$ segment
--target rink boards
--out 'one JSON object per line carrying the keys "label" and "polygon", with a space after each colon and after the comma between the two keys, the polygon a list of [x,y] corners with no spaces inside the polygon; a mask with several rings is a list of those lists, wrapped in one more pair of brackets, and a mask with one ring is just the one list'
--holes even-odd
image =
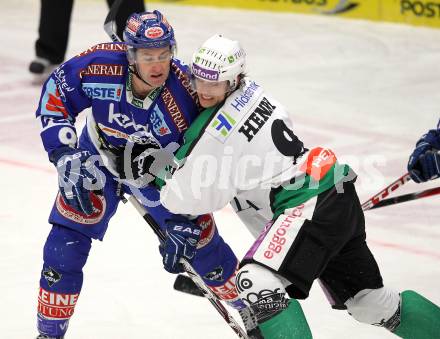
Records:
{"label": "rink boards", "polygon": [[440,27],[440,0],[224,0],[220,1],[216,0],[155,0],[155,2],[168,3],[175,3],[187,5],[204,5],[220,7],[245,8],[248,9],[303,13],[308,14],[317,14],[349,18],[374,20],[375,21],[384,21],[434,27]]}

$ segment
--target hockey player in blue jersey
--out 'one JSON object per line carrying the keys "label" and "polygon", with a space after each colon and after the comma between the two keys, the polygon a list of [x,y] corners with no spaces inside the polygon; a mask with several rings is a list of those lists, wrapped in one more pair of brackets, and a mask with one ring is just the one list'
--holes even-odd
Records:
{"label": "hockey player in blue jersey", "polygon": [[[41,272],[38,302],[38,338],[63,338],[76,305],[83,282],[83,267],[87,260],[93,239],[102,240],[110,220],[117,210],[121,194],[134,194],[174,242],[166,242],[162,249],[164,266],[168,271],[179,272],[181,268],[177,260],[181,253],[192,262],[195,269],[218,297],[240,308],[234,283],[238,261],[230,248],[219,235],[211,215],[203,215],[191,220],[176,215],[169,221],[171,215],[160,203],[158,190],[149,183],[154,177],[154,168],[161,168],[156,162],[162,150],[174,151],[182,140],[183,133],[198,114],[199,108],[197,96],[191,87],[187,75],[187,67],[174,57],[176,45],[173,29],[159,11],[132,14],[127,22],[123,43],[103,43],[92,47],[61,65],[53,72],[44,85],[36,114],[42,126],[41,135],[44,147],[58,172],[59,192],[49,217],[52,228],[44,247],[44,264]],[[76,117],[88,107],[92,110],[78,139],[75,127]]]}
{"label": "hockey player in blue jersey", "polygon": [[425,182],[440,177],[440,119],[437,126],[437,129],[430,130],[419,139],[416,144],[416,147],[410,157],[408,163],[408,170],[412,180],[418,183]]}

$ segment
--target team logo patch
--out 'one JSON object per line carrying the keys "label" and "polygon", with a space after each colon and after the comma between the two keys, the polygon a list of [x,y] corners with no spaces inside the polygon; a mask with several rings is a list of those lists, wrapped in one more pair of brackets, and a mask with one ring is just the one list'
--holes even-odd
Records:
{"label": "team logo patch", "polygon": [[49,287],[51,287],[55,284],[61,280],[62,276],[63,275],[59,273],[51,267],[49,267],[43,270],[43,275],[48,284]]}
{"label": "team logo patch", "polygon": [[146,13],[148,14],[144,14],[140,16],[141,20],[157,19],[157,15],[153,13]]}
{"label": "team logo patch", "polygon": [[221,111],[215,118],[212,124],[211,123],[211,127],[216,129],[224,137],[226,137],[233,128],[233,127],[236,123],[236,122],[229,114],[224,111]]}
{"label": "team logo patch", "polygon": [[236,278],[236,270],[233,274],[223,285],[219,286],[208,286],[220,299],[225,300],[233,300],[237,298],[238,296],[238,292],[235,284]]}
{"label": "team logo patch", "polygon": [[254,82],[253,82],[248,85],[248,86],[244,88],[240,95],[235,95],[235,99],[229,104],[233,109],[240,113],[242,109],[246,107],[249,102],[253,103],[255,101],[251,100],[254,96],[258,98],[261,94],[262,90],[260,86]]}
{"label": "team logo patch", "polygon": [[175,99],[172,94],[167,87],[163,87],[163,90],[161,96],[164,102],[167,111],[171,117],[175,125],[179,132],[183,132],[184,131],[188,128],[188,124],[184,116]]}
{"label": "team logo patch", "polygon": [[[124,68],[122,65],[114,64],[90,64],[85,68],[80,70],[79,75],[81,77],[88,75],[101,76],[124,76]],[[119,85],[117,86],[121,86],[123,85]]]}
{"label": "team logo patch", "polygon": [[263,321],[268,319],[278,312],[287,308],[288,304],[287,299],[283,296],[286,294],[278,288],[274,290],[266,289],[259,291],[259,293],[251,293],[247,295],[247,298],[244,298],[245,304],[248,304],[254,312],[256,316],[259,320]]}
{"label": "team logo patch", "polygon": [[263,231],[245,256],[246,259],[251,259],[268,267],[276,271],[280,268],[305,221],[311,219],[317,202],[316,196],[304,203],[288,209],[273,222],[268,223]]}
{"label": "team logo patch", "polygon": [[221,143],[225,143],[231,134],[232,131],[238,126],[239,126],[241,121],[244,117],[237,114],[234,110],[230,110],[226,111],[221,109],[216,115],[209,126],[205,131]]}
{"label": "team logo patch", "polygon": [[200,239],[197,246],[198,249],[202,248],[208,244],[212,239],[215,233],[216,226],[214,220],[212,216],[208,214],[200,216],[197,220],[197,225],[201,227],[202,229],[202,233],[200,237]]}
{"label": "team logo patch", "polygon": [[212,271],[204,275],[204,278],[208,280],[215,281],[222,281],[223,279],[223,269],[220,265],[219,267],[217,267]]}
{"label": "team logo patch", "polygon": [[158,27],[149,27],[145,32],[145,36],[150,39],[156,39],[162,37],[164,34],[164,32],[162,28]]}
{"label": "team logo patch", "polygon": [[65,202],[63,198],[59,192],[56,199],[56,207],[59,213],[64,217],[76,223],[87,225],[93,225],[99,223],[102,219],[104,215],[106,208],[106,201],[104,196],[100,195],[90,192],[90,197],[93,207],[94,212],[90,215],[87,215],[74,209],[67,204]]}
{"label": "team logo patch", "polygon": [[163,136],[171,133],[170,129],[167,124],[165,120],[164,116],[160,109],[156,105],[150,115],[150,121],[152,125],[154,132],[158,135]]}
{"label": "team logo patch", "polygon": [[198,77],[207,80],[214,81],[218,80],[219,76],[219,72],[217,71],[206,69],[199,66],[193,63],[192,66],[192,73]]}
{"label": "team logo patch", "polygon": [[131,31],[132,34],[135,34],[140,26],[141,24],[141,22],[136,19],[132,17],[128,22],[127,25],[127,30]]}
{"label": "team logo patch", "polygon": [[88,97],[92,99],[120,101],[122,93],[123,85],[121,84],[115,84],[93,83],[83,83],[82,88]]}
{"label": "team logo patch", "polygon": [[76,305],[79,294],[64,294],[47,291],[41,288],[40,288],[39,292],[38,303],[38,312],[47,318],[56,319],[69,319],[73,315],[75,306]]}
{"label": "team logo patch", "polygon": [[306,173],[310,176],[317,181],[321,180],[327,173],[337,161],[336,157],[332,150],[326,148],[316,147],[311,150],[308,156],[306,161],[301,165],[300,170]]}
{"label": "team logo patch", "polygon": [[100,51],[102,50],[116,52],[123,52],[127,51],[128,48],[126,44],[122,43],[102,43],[97,45],[96,45],[77,55],[77,57],[81,57],[87,55],[96,51]]}
{"label": "team logo patch", "polygon": [[47,83],[45,91],[42,99],[41,106],[41,116],[50,116],[67,118],[68,114],[62,100],[61,95],[53,79],[50,79]]}

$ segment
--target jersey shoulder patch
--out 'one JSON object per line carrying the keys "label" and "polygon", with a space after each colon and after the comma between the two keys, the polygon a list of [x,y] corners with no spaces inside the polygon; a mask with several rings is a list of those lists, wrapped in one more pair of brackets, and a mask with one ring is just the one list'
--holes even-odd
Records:
{"label": "jersey shoulder patch", "polygon": [[246,81],[245,85],[236,91],[230,96],[228,98],[223,106],[219,109],[206,129],[206,133],[210,134],[214,138],[224,144],[226,141],[240,123],[248,114],[259,100],[265,91],[254,81]]}

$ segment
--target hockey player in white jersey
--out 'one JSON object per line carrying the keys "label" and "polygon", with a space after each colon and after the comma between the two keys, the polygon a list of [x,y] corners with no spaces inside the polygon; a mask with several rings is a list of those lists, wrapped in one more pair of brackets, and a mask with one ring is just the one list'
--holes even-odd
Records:
{"label": "hockey player in white jersey", "polygon": [[356,175],[347,165],[339,164],[335,154],[329,149],[320,147],[306,148],[297,136],[285,108],[256,82],[245,76],[245,53],[238,42],[214,35],[205,42],[192,58],[191,69],[193,84],[204,110],[185,133],[185,143],[176,154],[176,166],[167,177],[161,192],[161,203],[173,213],[197,215],[217,211],[231,201],[239,215],[246,215],[245,224],[257,238],[242,261],[236,283],[240,296],[254,311],[264,338],[312,338],[311,331],[297,299],[307,298],[313,282],[318,279],[334,309],[344,309],[358,321],[383,327],[400,337],[415,339],[438,338],[440,331],[440,308],[416,292],[409,290],[398,293],[384,286],[378,266],[366,243],[364,216],[354,186]]}

